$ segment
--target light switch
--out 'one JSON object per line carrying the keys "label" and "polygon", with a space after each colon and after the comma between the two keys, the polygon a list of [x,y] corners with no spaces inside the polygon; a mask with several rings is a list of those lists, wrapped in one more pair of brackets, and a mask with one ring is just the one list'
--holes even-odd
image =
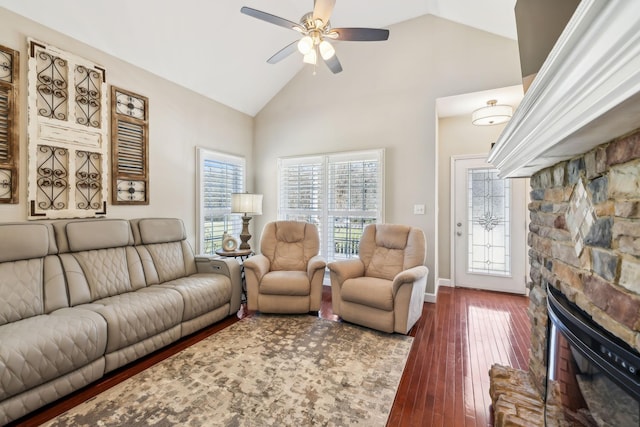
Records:
{"label": "light switch", "polygon": [[418,204],[414,205],[414,214],[417,215],[424,215],[425,213],[425,205],[423,204]]}

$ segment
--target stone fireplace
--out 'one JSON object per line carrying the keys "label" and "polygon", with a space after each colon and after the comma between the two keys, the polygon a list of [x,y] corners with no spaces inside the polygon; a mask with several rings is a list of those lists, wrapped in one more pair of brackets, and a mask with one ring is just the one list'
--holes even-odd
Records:
{"label": "stone fireplace", "polygon": [[[543,412],[547,411],[547,425],[599,425],[589,413],[573,414],[572,424],[564,421],[563,410],[553,398],[547,399],[548,348],[550,325],[547,308],[547,285],[556,291],[587,318],[636,355],[640,350],[640,2],[582,0],[533,82],[513,118],[501,135],[489,158],[505,177],[530,177],[530,216],[529,235],[531,340],[529,370],[524,372],[500,366],[491,368],[491,391],[496,426],[545,425]],[[558,388],[557,398],[564,392]]]}
{"label": "stone fireplace", "polygon": [[[630,134],[599,146],[588,152],[539,171],[531,177],[530,230],[528,239],[530,264],[530,304],[529,313],[532,325],[529,370],[526,376],[496,368],[492,371],[494,402],[494,409],[499,410],[502,405],[497,402],[498,395],[515,383],[514,389],[531,399],[539,399],[540,411],[546,388],[548,343],[547,285],[553,286],[585,312],[597,323],[637,351],[640,347],[640,129]],[[570,222],[579,217],[583,218],[594,215],[576,235],[571,232]],[[514,406],[503,409],[496,419],[503,419],[505,410],[514,419],[518,412]],[[585,200],[591,203],[580,203],[575,194],[578,188],[585,188]],[[527,408],[526,412],[536,418],[543,413],[532,415],[533,408]],[[501,390],[500,382],[505,383]]]}
{"label": "stone fireplace", "polygon": [[[530,264],[530,305],[529,312],[532,324],[529,371],[526,379],[516,379],[503,370],[493,372],[494,382],[502,376],[507,383],[514,381],[527,381],[531,398],[543,399],[546,387],[548,343],[547,284],[559,291],[605,329],[637,351],[640,351],[640,129],[630,134],[599,146],[584,154],[544,169],[531,177],[530,230],[528,239]],[[593,217],[576,237],[570,230],[570,223],[575,217]],[[575,192],[580,188],[586,189],[584,196],[589,203],[579,203]],[[516,389],[524,390],[520,382]]]}

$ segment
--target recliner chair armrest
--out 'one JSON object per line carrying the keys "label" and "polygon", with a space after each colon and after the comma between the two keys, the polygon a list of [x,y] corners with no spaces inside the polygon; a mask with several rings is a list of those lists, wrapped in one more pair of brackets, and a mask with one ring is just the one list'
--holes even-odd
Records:
{"label": "recliner chair armrest", "polygon": [[400,286],[406,283],[413,283],[425,277],[428,273],[428,268],[425,266],[418,266],[405,270],[399,273],[394,277],[392,291],[395,296]]}
{"label": "recliner chair armrest", "polygon": [[317,270],[323,269],[326,267],[326,263],[325,259],[318,255],[316,255],[310,259],[307,265],[307,271],[309,278],[310,281],[314,274]]}
{"label": "recliner chair armrest", "polygon": [[334,273],[340,284],[344,283],[348,279],[352,278],[361,277],[364,275],[364,265],[360,259],[350,259],[348,260],[336,261],[328,263],[328,268]]}
{"label": "recliner chair armrest", "polygon": [[257,254],[245,260],[243,263],[245,270],[245,274],[247,269],[252,271],[256,278],[259,283],[264,275],[270,271],[270,263],[269,259],[265,256],[261,254]]}

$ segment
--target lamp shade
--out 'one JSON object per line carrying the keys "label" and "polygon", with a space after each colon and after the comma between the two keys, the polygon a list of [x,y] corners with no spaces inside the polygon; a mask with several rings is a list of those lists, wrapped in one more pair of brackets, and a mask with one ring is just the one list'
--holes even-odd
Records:
{"label": "lamp shade", "polygon": [[258,215],[262,215],[262,204],[263,196],[262,194],[240,193],[231,193],[231,209],[232,213],[238,213]]}
{"label": "lamp shade", "polygon": [[499,124],[510,120],[513,112],[512,107],[508,105],[497,105],[497,100],[491,100],[487,102],[487,106],[476,110],[472,114],[472,124],[482,126]]}

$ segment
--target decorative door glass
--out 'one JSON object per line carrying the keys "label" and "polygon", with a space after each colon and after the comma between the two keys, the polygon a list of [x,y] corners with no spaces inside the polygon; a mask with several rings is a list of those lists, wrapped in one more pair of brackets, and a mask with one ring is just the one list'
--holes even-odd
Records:
{"label": "decorative door glass", "polygon": [[467,170],[468,193],[468,220],[467,235],[468,241],[467,272],[476,273],[503,276],[510,276],[511,272],[510,235],[510,184],[509,180],[498,178],[498,169],[483,168]]}

